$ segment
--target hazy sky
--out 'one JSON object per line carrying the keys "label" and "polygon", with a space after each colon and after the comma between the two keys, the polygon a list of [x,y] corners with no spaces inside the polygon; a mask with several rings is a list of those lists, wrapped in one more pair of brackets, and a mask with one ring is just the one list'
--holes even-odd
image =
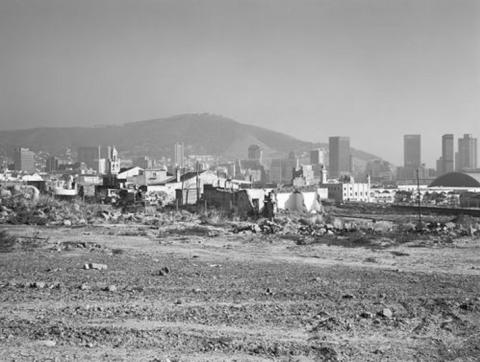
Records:
{"label": "hazy sky", "polygon": [[480,135],[480,1],[476,0],[268,0],[261,1],[199,0],[195,1],[103,0],[0,0],[0,128],[8,129],[47,125],[88,125],[125,122],[163,117],[181,113],[216,113],[247,123],[267,127],[305,140],[325,141],[332,135],[350,136],[352,146],[377,154],[397,164],[403,163],[402,141],[405,133],[422,133],[423,158],[431,167],[440,154],[440,135],[446,133]]}

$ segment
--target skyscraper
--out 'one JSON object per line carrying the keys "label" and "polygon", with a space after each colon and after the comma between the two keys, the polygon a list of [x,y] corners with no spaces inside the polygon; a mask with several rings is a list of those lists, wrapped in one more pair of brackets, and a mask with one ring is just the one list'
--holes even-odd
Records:
{"label": "skyscraper", "polygon": [[334,137],[329,137],[329,172],[332,178],[337,178],[342,175],[351,173],[351,160],[350,141],[349,137],[341,137],[338,136]]}
{"label": "skyscraper", "polygon": [[184,144],[179,142],[176,142],[174,146],[174,166],[177,168],[182,169],[185,167],[184,156]]}
{"label": "skyscraper", "polygon": [[466,169],[473,169],[477,168],[477,139],[473,138],[471,134],[464,134],[464,137],[458,139],[458,151],[456,159],[457,163],[456,170],[459,171]]}
{"label": "skyscraper", "polygon": [[404,135],[404,167],[410,169],[418,169],[421,165],[421,135]]}
{"label": "skyscraper", "polygon": [[455,171],[454,170],[454,134],[446,134],[442,136],[442,151],[441,166],[441,170],[436,170],[441,172],[441,174]]}
{"label": "skyscraper", "polygon": [[315,149],[310,151],[310,164],[315,165],[324,165],[325,163],[325,154],[323,149]]}
{"label": "skyscraper", "polygon": [[30,172],[35,172],[34,153],[27,148],[17,147],[14,151],[14,160],[15,170]]}
{"label": "skyscraper", "polygon": [[251,160],[257,160],[261,161],[262,157],[262,151],[259,145],[253,144],[248,147],[248,159]]}

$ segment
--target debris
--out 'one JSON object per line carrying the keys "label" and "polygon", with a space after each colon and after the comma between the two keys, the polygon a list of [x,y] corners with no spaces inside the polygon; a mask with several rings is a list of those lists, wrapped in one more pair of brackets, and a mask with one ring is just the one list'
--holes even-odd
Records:
{"label": "debris", "polygon": [[42,340],[38,342],[40,344],[47,347],[55,347],[56,345],[56,341],[52,340]]}
{"label": "debris", "polygon": [[115,292],[117,291],[117,287],[114,285],[109,285],[109,286],[105,288],[105,291],[111,292]]}
{"label": "debris", "polygon": [[164,276],[170,273],[170,269],[168,267],[164,267],[160,269],[156,274],[156,275],[163,276]]}
{"label": "debris", "polygon": [[385,308],[377,314],[379,314],[381,316],[385,318],[390,319],[393,317],[393,313],[389,308]]}
{"label": "debris", "polygon": [[30,285],[34,288],[41,289],[45,288],[46,284],[45,282],[35,282]]}
{"label": "debris", "polygon": [[93,263],[87,263],[84,265],[84,269],[87,270],[91,269],[100,270],[105,270],[107,269],[107,265],[103,264]]}
{"label": "debris", "polygon": [[79,288],[81,290],[86,290],[90,289],[90,288],[87,283],[82,283]]}

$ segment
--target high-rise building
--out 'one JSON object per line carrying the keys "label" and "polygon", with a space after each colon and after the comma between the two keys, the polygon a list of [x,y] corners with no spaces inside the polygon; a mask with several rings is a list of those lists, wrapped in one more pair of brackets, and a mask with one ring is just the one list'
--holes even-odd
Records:
{"label": "high-rise building", "polygon": [[51,156],[47,159],[46,164],[46,171],[49,172],[54,172],[58,170],[59,168],[59,160],[58,158],[54,156]]}
{"label": "high-rise building", "polygon": [[310,164],[315,165],[324,165],[325,163],[325,153],[323,149],[315,149],[310,151]]}
{"label": "high-rise building", "polygon": [[143,156],[138,158],[134,160],[134,166],[137,166],[144,169],[153,169],[156,165],[156,164],[155,160],[151,159],[147,156]]}
{"label": "high-rise building", "polygon": [[22,171],[31,172],[35,172],[34,152],[30,151],[28,148],[18,147],[14,151],[14,160],[15,170]]}
{"label": "high-rise building", "polygon": [[297,159],[290,157],[285,159],[273,159],[271,162],[269,177],[269,182],[275,184],[291,184],[293,179],[293,175],[297,165]]}
{"label": "high-rise building", "polygon": [[351,173],[352,165],[350,146],[350,141],[349,137],[340,137],[329,137],[329,172],[332,178],[337,178],[343,175]]}
{"label": "high-rise building", "polygon": [[464,137],[458,139],[458,152],[456,156],[456,170],[461,171],[467,169],[473,169],[477,168],[477,139],[473,138],[471,134],[464,134]]}
{"label": "high-rise building", "polygon": [[184,143],[177,142],[174,146],[174,166],[177,168],[183,169],[185,166]]}
{"label": "high-rise building", "polygon": [[442,155],[437,166],[437,175],[439,175],[450,172],[454,172],[454,134],[446,134],[442,136]]}
{"label": "high-rise building", "polygon": [[91,169],[98,170],[99,162],[101,158],[101,149],[100,145],[95,147],[79,147],[77,153],[77,161],[85,163],[88,168]]}
{"label": "high-rise building", "polygon": [[253,144],[248,147],[248,159],[251,160],[257,160],[261,161],[262,157],[262,151],[259,145]]}
{"label": "high-rise building", "polygon": [[421,135],[404,135],[404,167],[411,169],[418,169],[421,165]]}

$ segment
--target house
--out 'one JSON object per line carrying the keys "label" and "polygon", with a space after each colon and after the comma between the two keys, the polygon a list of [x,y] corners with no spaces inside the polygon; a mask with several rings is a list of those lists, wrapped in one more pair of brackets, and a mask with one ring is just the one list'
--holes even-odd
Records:
{"label": "house", "polygon": [[328,188],[328,197],[338,202],[371,202],[370,193],[370,182],[364,183],[356,183],[353,177],[343,178],[340,182],[337,182],[322,184],[322,187]]}
{"label": "house", "polygon": [[135,167],[131,167],[118,173],[117,178],[120,179],[126,180],[133,177],[140,175],[144,170],[144,169],[138,166],[133,166]]}

